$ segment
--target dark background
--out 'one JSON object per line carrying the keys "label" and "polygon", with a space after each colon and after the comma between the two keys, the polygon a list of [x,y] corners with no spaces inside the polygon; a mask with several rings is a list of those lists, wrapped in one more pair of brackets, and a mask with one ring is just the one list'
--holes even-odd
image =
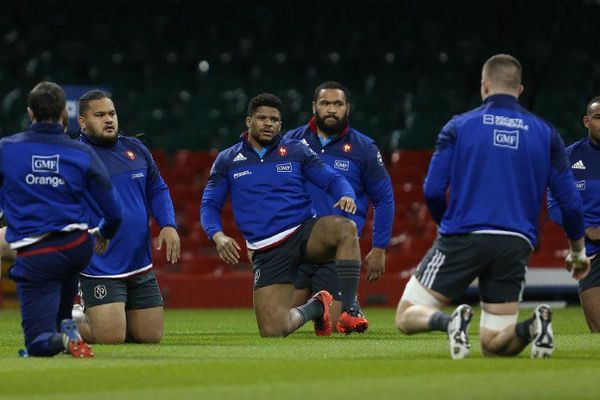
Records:
{"label": "dark background", "polygon": [[308,122],[313,88],[324,80],[338,80],[351,89],[353,107],[352,126],[377,139],[384,151],[396,148],[431,148],[442,125],[453,115],[479,104],[480,65],[490,56],[500,52],[514,54],[523,63],[525,92],[520,102],[556,125],[568,144],[585,135],[581,122],[588,99],[599,94],[600,0],[403,1],[374,0],[366,1],[157,1],[21,1],[0,2],[0,135],[8,135],[27,126],[26,95],[39,80],[112,88],[122,130],[129,135],[144,133],[145,144],[172,152],[177,149],[221,149],[233,143],[244,128],[243,119],[249,98],[265,90],[279,95],[286,104],[284,130]]}

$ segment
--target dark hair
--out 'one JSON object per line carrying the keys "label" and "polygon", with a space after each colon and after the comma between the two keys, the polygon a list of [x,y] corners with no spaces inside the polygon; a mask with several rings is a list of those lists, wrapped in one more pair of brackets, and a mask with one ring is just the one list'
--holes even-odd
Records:
{"label": "dark hair", "polygon": [[600,96],[596,96],[589,101],[586,108],[586,115],[589,116],[593,113],[593,110],[591,108],[591,106],[595,103],[600,103]]}
{"label": "dark hair", "polygon": [[30,92],[27,98],[27,104],[37,121],[48,121],[57,122],[61,120],[61,115],[66,108],[65,91],[56,83],[44,81],[37,84]]}
{"label": "dark hair", "polygon": [[82,116],[89,107],[89,102],[105,98],[112,99],[111,94],[103,90],[98,89],[92,90],[87,92],[80,97],[79,102],[79,115]]}
{"label": "dark hair", "polygon": [[319,97],[321,90],[328,89],[334,89],[341,90],[344,94],[346,102],[346,103],[350,103],[350,98],[348,89],[339,83],[335,81],[327,81],[317,86],[314,92],[313,101],[316,103]]}
{"label": "dark hair", "polygon": [[250,100],[247,111],[249,117],[253,116],[257,109],[262,106],[272,107],[277,109],[281,114],[284,107],[283,102],[276,96],[272,94],[268,93],[261,93],[256,96]]}
{"label": "dark hair", "polygon": [[522,68],[520,62],[513,56],[506,54],[498,54],[489,58],[484,64],[483,69],[485,77],[488,79],[494,84],[504,88],[514,89],[518,88],[521,83],[522,77]]}

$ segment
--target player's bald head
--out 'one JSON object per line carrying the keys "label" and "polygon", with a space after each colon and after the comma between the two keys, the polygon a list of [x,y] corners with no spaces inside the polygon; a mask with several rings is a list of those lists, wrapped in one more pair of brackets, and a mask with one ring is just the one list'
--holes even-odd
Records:
{"label": "player's bald head", "polygon": [[586,114],[587,116],[591,116],[596,113],[600,112],[600,96],[595,96],[597,97],[592,98],[589,102],[586,109]]}
{"label": "player's bald head", "polygon": [[493,86],[499,89],[518,90],[521,84],[522,72],[522,68],[520,62],[513,56],[506,54],[498,54],[491,57],[484,63],[482,71],[482,78],[487,81]]}

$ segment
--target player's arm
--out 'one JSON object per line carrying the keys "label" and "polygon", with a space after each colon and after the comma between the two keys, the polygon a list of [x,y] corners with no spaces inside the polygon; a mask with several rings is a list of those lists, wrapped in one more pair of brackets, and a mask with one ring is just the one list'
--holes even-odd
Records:
{"label": "player's arm", "polygon": [[365,270],[368,281],[374,281],[380,278],[385,271],[385,250],[389,243],[391,237],[394,213],[394,201],[391,180],[386,170],[379,150],[374,143],[366,150],[366,164],[362,171],[361,179],[366,192],[369,199],[373,205],[374,213],[373,233],[372,248],[365,258]]}
{"label": "player's arm", "polygon": [[450,182],[450,174],[456,138],[456,132],[453,119],[444,126],[438,137],[434,153],[430,162],[429,168],[424,183],[424,194],[426,203],[434,221],[439,225],[447,208],[446,196],[446,192]]}
{"label": "player's arm", "polygon": [[96,237],[96,252],[100,254],[104,252],[108,246],[108,242],[116,233],[121,223],[122,215],[121,199],[117,192],[112,185],[107,170],[96,154],[96,153],[90,150],[89,154],[90,158],[90,165],[87,176],[88,180],[87,188],[92,198],[96,202],[102,213],[103,217],[96,228],[89,231]]}
{"label": "player's arm", "polygon": [[221,222],[221,211],[225,203],[229,190],[228,171],[221,152],[214,163],[208,181],[203,193],[201,204],[200,214],[201,224],[206,234],[215,244],[218,253],[221,259],[231,264],[237,264],[239,261],[241,248],[236,240],[224,234]]}
{"label": "player's arm", "polygon": [[140,142],[138,146],[144,155],[148,166],[145,192],[147,200],[152,214],[158,224],[161,228],[157,240],[157,251],[161,249],[164,242],[166,249],[166,258],[167,262],[176,263],[180,257],[181,251],[180,239],[177,230],[174,208],[168,188],[161,175],[156,164],[147,148]]}
{"label": "player's arm", "polygon": [[306,178],[312,183],[329,194],[334,198],[339,200],[334,205],[335,208],[339,208],[347,213],[354,214],[356,210],[355,200],[356,196],[352,187],[344,177],[339,174],[318,157],[310,148],[300,143],[298,143],[304,154],[304,160],[303,173]]}
{"label": "player's arm", "polygon": [[572,274],[575,279],[580,280],[586,277],[589,272],[590,266],[590,262],[585,253],[584,232],[584,221],[582,201],[580,195],[575,186],[575,181],[572,173],[569,167],[568,158],[564,148],[564,144],[558,133],[553,129],[550,143],[551,163],[551,168],[549,180],[549,187],[553,197],[557,204],[562,216],[562,226],[569,240],[570,252],[566,259],[567,268]]}

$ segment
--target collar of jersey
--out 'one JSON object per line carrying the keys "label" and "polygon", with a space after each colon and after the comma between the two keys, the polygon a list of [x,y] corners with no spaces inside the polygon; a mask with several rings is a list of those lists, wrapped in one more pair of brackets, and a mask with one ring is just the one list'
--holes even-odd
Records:
{"label": "collar of jersey", "polygon": [[590,138],[589,139],[589,135],[587,139],[589,145],[595,150],[600,151],[600,145],[594,144]]}
{"label": "collar of jersey", "polygon": [[484,104],[505,105],[518,103],[518,99],[515,96],[507,94],[496,94],[488,97],[483,101],[483,105]]}
{"label": "collar of jersey", "polygon": [[[261,157],[259,153],[259,155],[261,158],[267,153],[274,148],[278,146],[281,139],[281,134],[278,134],[278,135],[274,137],[272,142],[270,145],[263,147],[263,153]],[[248,131],[244,131],[240,136],[241,140],[243,144],[247,149],[251,149],[258,154],[259,152],[248,142]]]}
{"label": "collar of jersey", "polygon": [[41,133],[60,134],[65,134],[63,125],[59,123],[37,122],[30,125],[29,130],[32,131]]}

